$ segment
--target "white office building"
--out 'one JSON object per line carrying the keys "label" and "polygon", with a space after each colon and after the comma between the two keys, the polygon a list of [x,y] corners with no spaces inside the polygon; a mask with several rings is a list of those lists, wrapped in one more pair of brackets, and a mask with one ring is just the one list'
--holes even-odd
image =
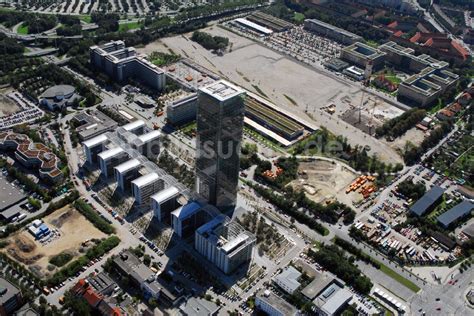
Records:
{"label": "white office building", "polygon": [[230,274],[242,264],[251,260],[252,252],[256,239],[254,235],[246,231],[236,222],[231,221],[226,215],[220,214],[212,220],[197,229],[195,233],[195,249],[208,260],[214,264],[222,271],[227,274]]}
{"label": "white office building", "polygon": [[141,120],[137,120],[122,126],[123,129],[127,131],[137,135],[141,135],[144,133],[145,127],[145,122]]}
{"label": "white office building", "polygon": [[175,187],[171,186],[151,196],[152,206],[153,211],[155,217],[161,222],[171,223],[171,213],[179,207],[181,206],[178,201],[179,194],[179,190]]}
{"label": "white office building", "polygon": [[162,133],[158,130],[155,130],[139,136],[134,140],[132,146],[141,154],[146,157],[150,159],[155,159],[159,156],[160,150],[160,146],[159,141]]}
{"label": "white office building", "polygon": [[150,204],[151,196],[156,193],[164,189],[164,181],[159,178],[158,174],[153,172],[142,176],[132,181],[132,191],[135,198],[135,202],[137,205],[144,206]]}
{"label": "white office building", "polygon": [[105,145],[107,141],[108,140],[106,134],[101,134],[103,135],[100,135],[90,139],[83,142],[83,148],[86,158],[87,163],[91,165],[97,164],[98,160],[98,154],[105,150]]}
{"label": "white office building", "polygon": [[123,192],[130,192],[131,188],[131,182],[139,177],[139,171],[141,164],[139,160],[135,159],[131,159],[115,167],[114,166],[114,171],[115,179],[118,185],[118,188]]}
{"label": "white office building", "polygon": [[181,238],[186,238],[192,235],[195,231],[197,227],[199,227],[205,223],[207,218],[206,214],[202,211],[202,207],[199,203],[195,202],[191,202],[187,204],[178,208],[171,213],[172,225],[174,232]]}
{"label": "white office building", "polygon": [[257,294],[255,298],[255,306],[260,310],[264,312],[269,316],[294,316],[299,315],[298,310],[292,305],[287,302],[283,299],[277,296],[268,290],[266,290]]}
{"label": "white office building", "polygon": [[98,154],[98,158],[99,164],[101,171],[101,175],[107,179],[109,177],[113,175],[113,168],[118,165],[124,162],[128,159],[128,155],[123,149],[119,147],[115,147],[102,152]]}

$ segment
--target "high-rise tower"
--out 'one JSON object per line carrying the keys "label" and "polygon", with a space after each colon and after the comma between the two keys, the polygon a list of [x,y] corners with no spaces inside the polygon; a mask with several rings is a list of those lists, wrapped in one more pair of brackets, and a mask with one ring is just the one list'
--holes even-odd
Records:
{"label": "high-rise tower", "polygon": [[197,127],[196,184],[196,191],[210,203],[222,211],[229,210],[235,206],[238,186],[240,146],[243,129],[245,91],[225,81],[221,80],[200,89],[198,96]]}

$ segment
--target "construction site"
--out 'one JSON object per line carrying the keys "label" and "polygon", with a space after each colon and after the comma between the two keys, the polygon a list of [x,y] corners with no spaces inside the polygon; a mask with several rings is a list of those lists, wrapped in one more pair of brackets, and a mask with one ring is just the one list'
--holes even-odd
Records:
{"label": "construction site", "polygon": [[341,162],[329,159],[325,160],[310,159],[306,160],[300,160],[298,171],[299,177],[290,183],[294,189],[302,189],[310,199],[318,203],[329,203],[335,200],[351,205],[361,199],[360,195],[354,194],[345,194],[346,189],[357,177],[356,173]]}
{"label": "construction site", "polygon": [[10,256],[22,264],[28,266],[30,270],[42,278],[47,278],[56,272],[59,268],[49,263],[50,259],[55,256],[62,253],[67,253],[71,255],[73,259],[84,254],[92,244],[91,239],[100,239],[108,236],[100,231],[82,215],[71,206],[68,205],[43,218],[43,222],[51,229],[53,237],[46,242],[38,240],[27,230],[21,230],[7,238],[9,245],[4,250]]}
{"label": "construction site", "polygon": [[373,136],[377,127],[381,126],[385,122],[402,114],[405,111],[390,105],[379,98],[366,92],[365,90],[362,90],[360,98],[360,103],[350,102],[347,110],[340,115],[340,118],[349,124],[357,128],[367,134]]}

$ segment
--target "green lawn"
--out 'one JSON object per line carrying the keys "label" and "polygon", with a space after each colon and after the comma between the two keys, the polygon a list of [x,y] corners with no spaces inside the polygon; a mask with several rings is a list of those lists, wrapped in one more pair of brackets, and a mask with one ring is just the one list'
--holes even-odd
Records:
{"label": "green lawn", "polygon": [[380,270],[388,276],[397,281],[408,288],[416,293],[421,289],[415,284],[409,280],[399,274],[382,263],[380,262]]}
{"label": "green lawn", "polygon": [[372,40],[368,40],[367,42],[366,40],[366,44],[372,47],[376,48],[380,45],[378,43]]}
{"label": "green lawn", "polygon": [[87,23],[91,23],[92,19],[91,21],[91,16],[89,15],[82,15],[78,18],[81,18],[79,19]]}
{"label": "green lawn", "polygon": [[294,20],[297,22],[303,22],[305,18],[305,15],[301,13],[297,12],[295,12],[294,15]]}
{"label": "green lawn", "polygon": [[131,23],[127,23],[119,24],[119,31],[125,31],[132,30],[140,28],[143,24],[142,22],[129,22]]}
{"label": "green lawn", "polygon": [[29,30],[27,25],[22,24],[17,30],[17,33],[20,34],[25,35],[29,33]]}

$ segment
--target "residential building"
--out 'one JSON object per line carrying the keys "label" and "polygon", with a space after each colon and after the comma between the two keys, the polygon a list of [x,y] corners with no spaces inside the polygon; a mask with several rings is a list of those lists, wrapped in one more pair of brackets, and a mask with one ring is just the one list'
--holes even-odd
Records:
{"label": "residential building", "polygon": [[266,290],[258,293],[255,298],[255,307],[264,312],[269,316],[294,316],[299,315],[297,308],[287,302],[283,299],[277,296],[270,291]]}
{"label": "residential building", "polygon": [[376,48],[370,46],[361,42],[357,42],[342,49],[340,58],[352,64],[364,69],[370,64],[372,65],[375,70],[382,68],[384,66],[385,58],[384,59],[385,53]]}
{"label": "residential building", "polygon": [[198,95],[197,128],[196,180],[197,192],[210,203],[222,211],[234,208],[236,203],[238,184],[240,156],[240,145],[242,138],[244,119],[244,101],[245,91],[225,81],[221,80],[200,89]]}
{"label": "residential building", "polygon": [[98,154],[105,150],[105,145],[108,141],[108,139],[106,135],[104,133],[93,138],[87,140],[82,143],[84,152],[86,157],[86,160],[89,165],[94,165],[98,163]]}
{"label": "residential building", "polygon": [[99,164],[101,171],[101,175],[106,179],[113,175],[113,168],[124,162],[128,160],[128,154],[120,147],[115,147],[102,152],[98,154],[98,158]]}
{"label": "residential building", "polygon": [[198,103],[198,97],[196,93],[193,93],[182,98],[169,102],[166,106],[167,122],[172,125],[177,126],[183,125],[189,122],[196,120],[197,111]]}
{"label": "residential building", "polygon": [[230,274],[243,264],[250,261],[252,253],[256,240],[254,235],[246,231],[236,222],[231,220],[224,215],[220,214],[210,221],[197,229],[195,233],[195,249],[208,260],[218,267],[222,271],[227,274]]}
{"label": "residential building", "polygon": [[329,38],[347,45],[352,44],[356,42],[363,42],[364,40],[362,37],[335,26],[316,19],[306,19],[304,22],[304,29],[309,31],[314,32],[325,37]]}
{"label": "residential building", "polygon": [[135,204],[142,206],[150,205],[152,195],[164,189],[164,181],[159,177],[157,173],[150,173],[140,177],[136,179],[131,182],[133,195],[135,198]]}
{"label": "residential building", "polygon": [[278,275],[272,281],[288,294],[293,294],[299,288],[301,284],[298,280],[301,276],[301,272],[300,272],[292,266],[288,266]]}
{"label": "residential building", "polygon": [[90,47],[90,60],[91,64],[105,72],[105,73],[116,81],[122,83],[126,82],[130,78],[137,79],[151,87],[158,90],[163,90],[166,84],[165,80],[166,80],[164,71],[136,53],[136,50],[132,47],[127,48],[123,41],[117,41],[113,42],[110,42],[102,46],[94,46]]}
{"label": "residential building", "polygon": [[132,159],[115,167],[114,166],[114,171],[115,179],[121,192],[125,193],[126,192],[131,192],[131,182],[140,176],[139,171],[141,164],[138,159]]}
{"label": "residential building", "polygon": [[438,186],[434,186],[427,192],[417,201],[410,207],[410,211],[417,216],[422,216],[426,213],[431,211],[441,202],[445,189]]}
{"label": "residential building", "polygon": [[20,290],[15,286],[4,278],[0,278],[0,316],[5,316],[10,315],[19,308],[22,304],[22,295]]}
{"label": "residential building", "polygon": [[151,197],[152,203],[152,207],[154,214],[155,218],[157,218],[159,222],[171,223],[171,213],[182,205],[178,201],[180,194],[179,190],[175,187],[171,186],[157,193]]}

